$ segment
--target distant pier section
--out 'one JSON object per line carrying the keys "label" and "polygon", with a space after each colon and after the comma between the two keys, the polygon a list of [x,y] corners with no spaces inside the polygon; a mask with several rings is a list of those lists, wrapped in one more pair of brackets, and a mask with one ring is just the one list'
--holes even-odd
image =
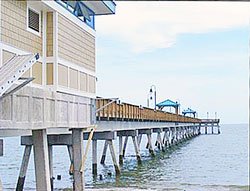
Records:
{"label": "distant pier section", "polygon": [[217,134],[220,134],[220,129],[219,122],[220,124],[220,119],[201,119],[200,126],[200,127],[205,129],[205,132],[203,133],[208,134],[208,128],[212,129],[211,130],[211,134],[212,134],[216,133],[214,132],[214,128],[217,128]]}

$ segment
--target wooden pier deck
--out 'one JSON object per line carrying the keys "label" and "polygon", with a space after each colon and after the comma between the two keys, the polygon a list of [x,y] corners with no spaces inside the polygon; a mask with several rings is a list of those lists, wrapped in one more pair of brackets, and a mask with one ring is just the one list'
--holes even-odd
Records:
{"label": "wooden pier deck", "polygon": [[104,120],[113,121],[111,120],[118,121],[137,121],[166,122],[187,123],[200,123],[201,121],[200,119],[176,114],[159,110],[156,110],[149,108],[128,103],[122,103],[119,101],[115,99],[108,99],[98,98],[96,101],[96,109],[97,111],[96,116],[98,121],[106,121]]}
{"label": "wooden pier deck", "polygon": [[[120,166],[122,165],[125,158],[126,148],[130,146],[127,139],[131,138],[138,163],[143,165],[140,152],[143,145],[141,141],[143,136],[147,138],[147,144],[145,146],[148,150],[150,156],[155,156],[155,149],[159,149],[160,151],[165,152],[169,148],[182,142],[197,136],[201,134],[201,128],[205,127],[205,135],[207,132],[207,127],[217,127],[219,132],[219,120],[215,120],[211,119],[207,120],[189,117],[135,105],[127,103],[122,103],[117,99],[106,99],[98,98],[96,101],[93,118],[96,118],[95,123],[97,127],[94,133],[83,131],[82,140],[87,140],[87,149],[89,145],[92,140],[92,171],[94,176],[97,176],[97,165],[98,157],[100,154],[101,164],[105,164],[106,155],[109,148],[116,174],[117,176],[121,174]],[[73,153],[74,139],[74,135],[70,133],[66,134],[53,134],[47,136],[49,150],[52,154],[52,147],[58,145],[63,145],[67,147],[69,153],[70,161],[72,161],[70,168],[70,173],[73,173],[73,158],[76,153]],[[25,149],[19,179],[17,186],[18,190],[23,190],[24,184],[25,174],[27,170],[30,153],[29,151],[33,145],[33,140],[32,136],[21,136],[21,145],[25,145]],[[97,153],[97,142],[101,140],[104,141],[103,149],[102,153]],[[114,141],[118,138],[119,144],[119,149],[117,153],[115,150]],[[53,185],[53,172],[50,175],[52,187]],[[53,161],[51,153],[48,160]],[[50,169],[52,169],[52,162],[49,161]],[[156,137],[152,135],[156,133]]]}

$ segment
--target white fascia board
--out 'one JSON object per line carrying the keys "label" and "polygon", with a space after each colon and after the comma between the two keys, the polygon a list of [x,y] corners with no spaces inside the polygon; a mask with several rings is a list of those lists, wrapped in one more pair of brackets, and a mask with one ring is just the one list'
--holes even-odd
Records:
{"label": "white fascia board", "polygon": [[90,27],[85,23],[79,19],[63,7],[59,4],[57,2],[53,1],[42,0],[43,3],[59,13],[67,18],[78,26],[80,27],[90,34],[95,37],[96,35],[96,31]]}

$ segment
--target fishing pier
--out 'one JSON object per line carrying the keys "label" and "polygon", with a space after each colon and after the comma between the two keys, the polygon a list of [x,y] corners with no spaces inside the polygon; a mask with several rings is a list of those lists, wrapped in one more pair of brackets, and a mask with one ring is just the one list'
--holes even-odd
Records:
{"label": "fishing pier", "polygon": [[[97,165],[98,157],[101,157],[101,164],[105,164],[105,161],[108,150],[111,155],[116,175],[118,176],[122,173],[120,167],[123,163],[127,147],[133,147],[138,164],[142,164],[142,161],[140,151],[142,146],[146,147],[152,157],[155,156],[155,148],[163,152],[174,145],[197,136],[201,134],[203,128],[204,134],[207,134],[207,128],[217,128],[217,134],[220,134],[219,125],[219,120],[210,119],[208,120],[202,120],[200,119],[162,111],[126,103],[122,103],[117,99],[109,99],[97,98],[95,104],[95,109],[92,115],[95,115],[95,123],[96,127],[81,131],[76,135],[81,137],[81,145],[83,140],[87,141],[85,152],[81,151],[81,155],[74,153],[75,148],[74,147],[75,135],[70,133],[56,134],[51,134],[47,135],[50,176],[51,187],[53,188],[53,168],[52,164],[53,158],[53,146],[64,145],[68,150],[69,156],[71,163],[69,170],[70,174],[74,174],[74,160],[81,160],[81,168],[83,168],[86,160],[88,150],[92,142],[92,172],[94,176],[97,176]],[[17,185],[17,190],[23,190],[26,172],[28,167],[28,163],[30,156],[31,149],[34,144],[32,136],[21,136],[21,145],[25,146],[25,150],[23,156],[23,160]],[[103,149],[102,153],[97,153],[97,141],[104,141]],[[119,151],[115,150],[114,140],[119,139]],[[141,145],[141,140],[144,135],[147,139],[147,145]],[[128,141],[131,137],[133,145],[128,145]],[[157,134],[156,138],[154,141],[152,134]],[[78,155],[78,159],[74,159],[75,155]],[[212,129],[211,133],[215,133]],[[77,151],[81,150],[79,147]]]}

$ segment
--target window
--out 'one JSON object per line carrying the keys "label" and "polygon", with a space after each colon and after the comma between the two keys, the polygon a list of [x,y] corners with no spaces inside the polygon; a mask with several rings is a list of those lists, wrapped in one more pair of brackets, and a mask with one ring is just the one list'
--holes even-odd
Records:
{"label": "window", "polygon": [[40,24],[41,26],[41,16],[40,12],[30,8],[29,6],[27,9],[27,30],[35,34],[40,36],[41,29]]}

